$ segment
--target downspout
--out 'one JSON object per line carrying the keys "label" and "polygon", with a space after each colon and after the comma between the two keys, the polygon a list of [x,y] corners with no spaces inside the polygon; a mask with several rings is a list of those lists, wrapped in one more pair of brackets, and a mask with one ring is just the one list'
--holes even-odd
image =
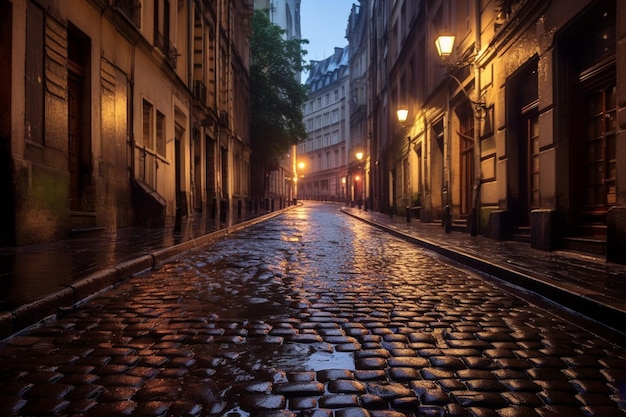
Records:
{"label": "downspout", "polygon": [[186,41],[187,45],[187,60],[186,64],[187,70],[187,81],[188,89],[190,86],[193,96],[193,65],[194,57],[193,52],[194,34],[193,32],[195,27],[194,24],[194,7],[195,3],[190,1],[188,5],[187,18],[187,37]]}
{"label": "downspout", "polygon": [[451,207],[451,157],[451,125],[451,118],[450,114],[451,110],[450,101],[450,91],[446,86],[446,109],[444,117],[444,152],[445,156],[444,165],[444,173],[443,171],[444,180],[443,195],[442,202],[444,206],[444,210],[442,215],[443,219],[442,220],[445,233],[450,233],[452,220]]}
{"label": "downspout", "polygon": [[127,95],[127,100],[130,100],[130,106],[127,102],[127,109],[128,113],[127,117],[127,135],[131,137],[127,138],[130,149],[130,167],[131,183],[134,185],[136,181],[136,171],[135,154],[136,150],[135,135],[134,110],[135,106],[134,100],[136,56],[136,44],[134,44],[131,49],[131,53],[132,53],[130,65],[131,65],[130,74],[129,91]]}
{"label": "downspout", "polygon": [[[481,174],[481,150],[480,135],[481,119],[476,116],[476,109],[473,109],[474,113],[474,170],[474,183],[472,193],[472,209],[470,225],[470,233],[472,237],[478,235],[480,223],[480,196]],[[475,40],[476,58],[474,63],[476,102],[481,101],[481,86],[480,69],[478,63],[478,59],[481,52],[481,18],[480,14],[481,6],[481,0],[475,0]]]}

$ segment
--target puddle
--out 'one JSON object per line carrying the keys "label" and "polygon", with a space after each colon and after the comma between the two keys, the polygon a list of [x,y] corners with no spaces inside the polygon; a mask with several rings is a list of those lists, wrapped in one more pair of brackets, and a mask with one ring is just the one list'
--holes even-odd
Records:
{"label": "puddle", "polygon": [[353,352],[341,352],[335,351],[329,344],[315,344],[311,345],[305,344],[291,343],[283,346],[280,352],[274,352],[277,353],[272,362],[275,366],[286,371],[318,371],[334,369],[338,369],[355,370],[355,366]]}
{"label": "puddle", "polygon": [[339,352],[335,351],[330,353],[326,352],[315,352],[305,361],[304,366],[309,369],[316,371],[335,369],[355,370],[355,366],[353,354],[352,352]]}
{"label": "puddle", "polygon": [[243,410],[238,406],[226,411],[223,415],[223,417],[249,417],[250,415],[251,414]]}

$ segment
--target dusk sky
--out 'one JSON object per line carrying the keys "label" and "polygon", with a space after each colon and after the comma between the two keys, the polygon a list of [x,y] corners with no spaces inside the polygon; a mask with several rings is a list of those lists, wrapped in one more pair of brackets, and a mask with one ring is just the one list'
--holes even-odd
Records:
{"label": "dusk sky", "polygon": [[[309,44],[302,46],[308,53],[304,58],[307,63],[312,60],[321,60],[330,56],[334,51],[334,47],[343,47],[347,46],[348,42],[345,36],[348,20],[351,10],[353,4],[358,3],[358,0],[301,0],[301,38],[309,40]],[[303,74],[303,81],[307,79],[308,74]]]}

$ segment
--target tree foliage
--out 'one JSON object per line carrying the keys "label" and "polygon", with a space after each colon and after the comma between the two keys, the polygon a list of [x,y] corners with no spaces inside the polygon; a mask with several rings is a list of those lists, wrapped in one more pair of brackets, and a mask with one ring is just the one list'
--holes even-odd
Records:
{"label": "tree foliage", "polygon": [[[250,82],[251,107],[250,111],[253,181],[259,177],[266,178],[272,170],[278,169],[280,161],[290,151],[290,147],[307,137],[303,120],[302,107],[307,98],[307,89],[299,82],[299,73],[305,69],[304,58],[305,52],[301,46],[306,40],[283,38],[285,31],[271,22],[266,11],[256,10],[252,22]],[[252,184],[258,194],[264,194],[265,189],[264,183],[258,185]]]}

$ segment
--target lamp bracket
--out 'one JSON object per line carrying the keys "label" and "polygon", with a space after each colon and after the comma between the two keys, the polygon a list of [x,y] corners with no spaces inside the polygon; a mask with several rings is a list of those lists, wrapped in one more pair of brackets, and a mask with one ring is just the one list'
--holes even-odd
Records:
{"label": "lamp bracket", "polygon": [[484,93],[480,96],[478,100],[472,100],[459,79],[451,73],[447,72],[446,75],[455,81],[459,86],[468,100],[472,105],[475,118],[479,120],[485,120],[487,113],[487,107]]}

